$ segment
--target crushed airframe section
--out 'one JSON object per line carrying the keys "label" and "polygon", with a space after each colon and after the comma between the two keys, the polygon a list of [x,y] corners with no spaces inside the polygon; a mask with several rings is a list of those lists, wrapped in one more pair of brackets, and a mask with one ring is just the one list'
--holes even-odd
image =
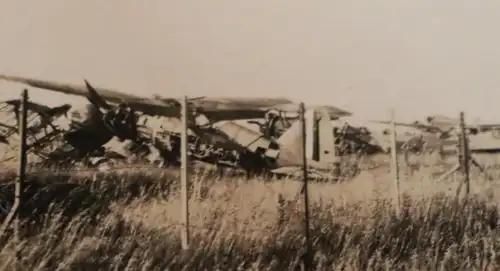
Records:
{"label": "crushed airframe section", "polygon": [[[416,121],[409,123],[399,122],[395,122],[395,125],[414,129],[420,133],[406,133],[398,136],[398,145],[403,151],[413,153],[433,153],[435,152],[443,156],[450,153],[456,154],[456,150],[458,129],[457,129],[459,121],[457,119],[442,115],[431,115],[426,117],[424,121]],[[473,152],[500,152],[500,124],[479,124],[465,126],[466,131],[469,135],[470,149]],[[375,123],[390,124],[390,121],[371,121]],[[390,135],[387,130],[386,136]]]}
{"label": "crushed airframe section", "polygon": [[[27,105],[27,143],[30,153],[40,156],[44,155],[44,149],[50,147],[59,134],[59,132],[53,122],[67,113],[71,106],[67,104],[55,107],[50,107],[36,103],[30,102]],[[3,147],[7,155],[3,157],[4,162],[14,158],[18,155],[19,150],[16,149],[19,147],[18,125],[20,100],[9,100],[0,103],[0,112],[3,117],[0,121],[0,136],[4,145]]]}
{"label": "crushed airframe section", "polygon": [[[85,97],[90,102],[85,111],[68,112],[69,108],[65,105],[58,107],[65,109],[64,113],[47,119],[44,140],[36,139],[28,144],[31,152],[39,158],[38,167],[62,166],[71,167],[78,166],[91,167],[116,166],[134,163],[147,163],[159,166],[178,166],[180,155],[180,99],[162,97],[144,98],[108,89],[94,87],[86,80],[79,86],[26,78],[0,75],[0,79],[67,94]],[[300,130],[296,130],[298,105],[285,98],[220,98],[200,97],[188,100],[190,106],[188,155],[193,159],[224,167],[242,168],[251,173],[276,170],[281,167],[285,151],[298,142],[290,142],[287,138],[296,138]],[[310,139],[316,153],[327,144],[332,148],[329,152],[338,157],[349,154],[363,155],[381,151],[368,130],[346,124],[336,129],[330,123],[352,113],[332,106],[308,106],[306,110],[318,118],[311,118]],[[234,121],[253,119],[253,123],[259,126],[258,132]],[[310,156],[312,167],[321,167],[320,158]],[[66,126],[54,125],[62,119],[66,122]],[[264,119],[258,123],[255,119]],[[64,110],[58,109],[53,111],[60,112]],[[36,126],[30,123],[29,127]]]}

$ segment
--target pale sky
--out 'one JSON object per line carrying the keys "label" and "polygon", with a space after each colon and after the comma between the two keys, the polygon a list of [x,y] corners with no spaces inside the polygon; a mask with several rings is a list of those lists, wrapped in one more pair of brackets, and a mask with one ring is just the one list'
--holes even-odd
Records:
{"label": "pale sky", "polygon": [[[307,1],[301,0],[213,0],[207,1],[177,0],[83,0],[0,0],[0,73],[82,84],[85,77],[95,85],[151,96],[154,92],[162,95],[265,96],[287,96],[296,101],[331,104],[350,110],[360,117],[385,118],[389,107],[395,107],[399,120],[433,113],[456,114],[463,109],[469,118],[479,117],[485,121],[500,121],[500,64],[500,1],[496,0],[328,0]],[[70,97],[41,91],[30,91],[33,100],[53,105],[70,101]],[[0,99],[18,97],[22,86],[2,83]]]}

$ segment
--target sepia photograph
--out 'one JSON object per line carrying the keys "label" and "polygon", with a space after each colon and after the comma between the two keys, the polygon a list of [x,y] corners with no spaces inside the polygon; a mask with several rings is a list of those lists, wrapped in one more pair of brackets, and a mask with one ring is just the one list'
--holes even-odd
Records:
{"label": "sepia photograph", "polygon": [[0,271],[145,270],[149,271],[182,270],[500,270],[500,75],[500,40],[495,29],[500,25],[500,1],[403,1],[387,0],[359,1],[240,0],[184,1],[166,0],[46,1],[0,0]]}

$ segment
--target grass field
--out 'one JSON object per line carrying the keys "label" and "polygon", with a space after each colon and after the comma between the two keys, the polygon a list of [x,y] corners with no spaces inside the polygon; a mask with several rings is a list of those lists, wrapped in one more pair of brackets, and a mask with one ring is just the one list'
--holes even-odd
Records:
{"label": "grass field", "polygon": [[[303,220],[303,200],[297,196],[301,186],[300,182],[289,180],[270,181],[227,178],[221,179],[200,175],[194,176],[190,193],[191,242],[189,250],[183,251],[180,246],[181,211],[178,180],[172,174],[145,173],[97,175],[98,182],[91,187],[98,192],[97,205],[109,205],[110,211],[101,214],[96,225],[91,223],[88,216],[82,215],[74,219],[65,230],[56,230],[57,215],[50,216],[52,223],[39,234],[25,239],[21,245],[23,270],[300,270],[304,253]],[[429,170],[418,172],[401,184],[402,211],[396,214],[394,185],[386,167],[362,173],[354,180],[340,184],[310,183],[311,229],[314,270],[498,270],[500,266],[500,222],[498,211],[500,188],[475,176],[470,197],[456,197],[457,181],[433,182]],[[15,242],[9,239],[0,251],[0,270],[11,270]],[[89,176],[74,175],[69,181],[89,184]],[[47,182],[58,181],[62,176],[37,176]]]}

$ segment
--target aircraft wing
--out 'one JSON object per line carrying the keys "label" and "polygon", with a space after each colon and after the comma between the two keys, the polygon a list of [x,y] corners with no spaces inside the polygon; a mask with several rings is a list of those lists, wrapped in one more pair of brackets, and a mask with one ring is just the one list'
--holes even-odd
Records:
{"label": "aircraft wing", "polygon": [[306,106],[306,110],[311,109],[316,109],[321,108],[327,112],[332,120],[337,119],[341,117],[345,117],[352,116],[352,113],[348,111],[342,109],[331,105],[315,105],[311,106]]}
{"label": "aircraft wing", "polygon": [[[0,80],[25,84],[37,88],[49,90],[65,94],[87,97],[88,93],[87,87],[84,85],[80,85],[66,84],[49,81],[35,79],[15,76],[1,75],[0,73]],[[132,100],[141,100],[145,98],[129,94],[125,94],[118,91],[113,90],[104,88],[96,88],[100,95],[106,100],[113,102],[118,102]]]}
{"label": "aircraft wing", "polygon": [[248,97],[204,97],[193,100],[192,103],[205,109],[218,110],[245,109],[266,108],[267,109],[277,106],[292,103],[292,101],[286,98],[281,97],[275,98],[268,98],[264,97],[260,98]]}
{"label": "aircraft wing", "polygon": [[[442,127],[451,127],[455,126],[459,124],[459,120],[441,115],[435,115],[431,116],[428,116],[427,119],[429,122],[435,125],[439,125]],[[485,123],[487,124],[467,125],[466,124],[466,129],[471,130],[473,130],[481,132],[486,132],[488,131],[500,129],[500,125],[499,123],[495,123],[491,124]]]}
{"label": "aircraft wing", "polygon": [[[418,129],[421,130],[425,130],[425,131],[434,129],[436,127],[433,127],[433,126],[420,123],[409,123],[399,122],[395,122],[393,123],[397,126],[400,126]],[[368,121],[372,123],[387,124],[392,124],[392,121],[385,121],[371,120],[373,121]]]}
{"label": "aircraft wing", "polygon": [[[28,106],[28,110],[30,110],[36,113],[43,115],[47,113],[48,112],[50,112],[51,108],[45,105],[28,101],[27,106]],[[19,99],[13,99],[15,100],[10,100],[3,102],[7,104],[8,104],[12,106],[20,106],[21,102],[21,100]]]}
{"label": "aircraft wing", "polygon": [[487,133],[484,133],[469,137],[469,149],[473,152],[478,152],[476,153],[483,152],[499,152],[500,150],[500,142],[499,138],[494,135],[496,134]]}
{"label": "aircraft wing", "polygon": [[487,131],[496,130],[500,129],[500,124],[480,124],[474,127],[474,126],[469,127],[472,129],[475,128],[479,130],[480,131]]}
{"label": "aircraft wing", "polygon": [[426,118],[428,123],[435,125],[445,125],[443,126],[450,125],[456,125],[459,123],[459,119],[455,118],[453,118],[439,114],[434,114],[436,115],[431,115]]}
{"label": "aircraft wing", "polygon": [[[336,120],[342,117],[345,117],[352,116],[352,113],[348,111],[342,109],[331,105],[306,105],[304,109],[308,110],[312,109],[313,110],[317,109],[326,110],[330,116],[331,121],[332,120]],[[288,102],[290,103],[285,103],[279,104],[271,108],[273,109],[296,114],[296,117],[295,115],[291,115],[288,117],[292,119],[294,118],[298,118],[299,117],[298,112],[299,105],[292,102]]]}
{"label": "aircraft wing", "polygon": [[[159,115],[171,117],[176,116],[180,114],[178,109],[170,108],[166,107],[164,103],[158,100],[143,98],[135,95],[122,93],[118,91],[105,88],[100,88],[96,87],[95,90],[104,100],[115,103],[127,102],[131,106],[137,110],[149,115]],[[0,75],[0,80],[25,84],[32,87],[43,89],[65,94],[78,96],[87,98],[90,94],[86,85],[81,85],[65,84],[49,81],[14,76]]]}
{"label": "aircraft wing", "polygon": [[[275,98],[231,97],[203,97],[201,98],[191,99],[189,102],[196,107],[202,109],[205,114],[214,122],[226,120],[233,120],[259,118],[263,118],[268,110],[275,109],[283,111],[294,112],[298,112],[298,105],[286,98],[281,97]],[[162,116],[167,117],[180,117],[179,102],[180,98],[170,98],[165,99],[160,97],[152,98],[147,98],[125,93],[119,91],[106,88],[92,87],[99,95],[103,99],[108,102],[117,103],[125,102],[134,109],[148,115]],[[0,75],[0,80],[21,83],[28,85],[32,87],[44,89],[61,93],[89,98],[90,93],[87,83],[80,85],[66,84],[43,80],[14,76]],[[333,106],[306,106],[306,109],[320,108],[326,108],[332,119],[352,115],[352,113]]]}
{"label": "aircraft wing", "polygon": [[[295,113],[288,117],[298,117],[298,113],[299,105],[288,99],[283,97],[273,98],[228,97],[214,98],[207,98],[198,99],[192,103],[195,104],[199,107],[203,108],[205,112],[210,112],[214,115],[218,116],[214,118],[220,118],[225,115],[233,115],[237,116],[241,115],[241,119],[262,118],[267,111],[273,109],[290,113]],[[347,116],[351,116],[352,113],[337,107],[329,105],[315,105],[307,106],[306,104],[306,110],[313,109],[319,109],[326,110],[332,120]]]}
{"label": "aircraft wing", "polygon": [[[242,119],[255,118],[262,118],[268,109],[280,104],[291,103],[289,99],[281,98],[222,98],[199,98],[190,100],[190,103],[199,108],[213,121]],[[130,94],[126,94],[118,91],[105,88],[92,87],[99,95],[103,100],[115,103],[125,102],[130,106],[136,110],[148,115],[170,117],[180,117],[180,112],[178,104],[179,99],[146,98]],[[87,85],[83,84],[79,85],[65,84],[49,81],[14,76],[0,75],[0,80],[21,83],[34,87],[71,95],[79,96],[89,98],[90,93]]]}
{"label": "aircraft wing", "polygon": [[209,117],[212,122],[231,120],[239,120],[248,119],[263,118],[267,112],[269,110],[283,104],[288,104],[292,102],[285,98],[264,98],[242,97],[204,97],[189,102]]}

